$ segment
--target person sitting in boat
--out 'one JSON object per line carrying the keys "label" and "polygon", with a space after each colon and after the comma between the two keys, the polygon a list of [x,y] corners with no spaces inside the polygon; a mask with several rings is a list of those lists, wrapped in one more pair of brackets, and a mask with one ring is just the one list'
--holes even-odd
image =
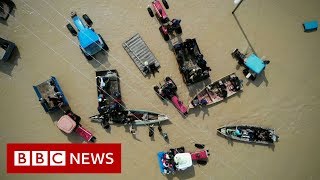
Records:
{"label": "person sitting in boat", "polygon": [[241,82],[238,77],[231,77],[230,81],[232,85],[233,86],[232,91],[236,91],[235,92],[240,90],[241,88]]}
{"label": "person sitting in boat", "polygon": [[237,128],[236,129],[234,135],[238,137],[241,137],[242,135],[242,131]]}
{"label": "person sitting in boat", "polygon": [[48,96],[49,101],[51,101],[55,107],[59,107],[63,106],[64,103],[63,102],[62,96],[58,97],[54,97]]}
{"label": "person sitting in boat", "polygon": [[226,86],[221,82],[223,81],[219,81],[218,87],[219,93],[218,95],[222,98],[226,98],[227,97],[227,93]]}

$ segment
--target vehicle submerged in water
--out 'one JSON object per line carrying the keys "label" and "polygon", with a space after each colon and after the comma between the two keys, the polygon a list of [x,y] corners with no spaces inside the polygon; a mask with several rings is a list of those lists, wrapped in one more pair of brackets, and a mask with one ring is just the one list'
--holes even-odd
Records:
{"label": "vehicle submerged in water", "polygon": [[[159,0],[155,0],[153,1],[152,2],[152,8],[150,6],[147,8],[148,12],[151,17],[154,17],[154,13],[155,14],[161,25],[159,28],[159,30],[161,34],[165,41],[171,40],[169,35],[171,35],[175,32],[176,34],[180,34],[182,33],[182,29],[180,25],[181,20],[175,19],[170,20],[162,5]],[[169,9],[169,6],[167,1],[166,0],[162,0],[162,2],[166,9]],[[152,10],[153,7],[154,11]]]}
{"label": "vehicle submerged in water", "polygon": [[232,96],[243,90],[242,80],[241,80],[237,77],[235,73],[233,73],[220,79],[208,85],[202,90],[194,97],[189,105],[189,109],[191,109],[200,106],[208,106],[223,101],[223,100]]}
{"label": "vehicle submerged in water", "polygon": [[237,126],[224,126],[217,129],[217,132],[222,135],[226,137],[231,139],[249,143],[253,143],[260,144],[268,145],[273,144],[273,143],[278,141],[279,137],[275,134],[275,130],[270,128],[266,128],[255,126],[243,125],[239,125]]}
{"label": "vehicle submerged in water", "polygon": [[167,77],[163,80],[166,82],[162,85],[156,86],[153,87],[155,92],[157,93],[157,95],[163,99],[165,99],[170,100],[173,104],[178,110],[181,114],[186,115],[188,114],[188,110],[185,106],[182,101],[180,101],[177,95],[176,90],[177,92],[177,87],[173,80],[169,77]]}
{"label": "vehicle submerged in water", "polygon": [[200,164],[206,164],[207,161],[210,154],[208,150],[199,149],[194,152],[186,152],[184,147],[180,147],[178,148],[173,148],[168,151],[169,152],[162,151],[157,153],[158,162],[160,170],[161,173],[165,175],[171,174],[175,174],[175,172],[179,171],[183,171],[187,169],[192,166],[193,166],[193,162],[196,162]]}
{"label": "vehicle submerged in water", "polygon": [[127,124],[129,123],[133,125],[142,125],[158,123],[164,121],[169,120],[168,116],[150,111],[126,109],[122,100],[120,92],[120,79],[117,70],[108,70],[104,71],[96,71],[96,78],[98,97],[98,108],[99,114],[90,117],[91,121],[96,122],[102,123],[103,127],[107,123],[111,125],[114,124]]}
{"label": "vehicle submerged in water", "polygon": [[4,39],[0,38],[0,60],[5,62],[9,60],[10,60],[10,59],[14,53],[14,51],[16,47],[15,43],[9,41]]}
{"label": "vehicle submerged in water", "polygon": [[9,18],[10,14],[15,7],[16,7],[13,1],[9,0],[1,0],[0,3],[0,19],[4,20],[5,21]]}
{"label": "vehicle submerged in water", "polygon": [[89,142],[95,142],[97,138],[93,136],[91,132],[84,128],[80,123],[81,118],[77,115],[72,112],[68,102],[61,88],[57,79],[52,76],[51,78],[33,87],[40,101],[42,106],[45,111],[50,113],[54,112],[58,110],[62,110],[66,114],[60,118],[57,123],[57,127],[64,132],[68,134],[74,132],[80,136],[84,139]]}
{"label": "vehicle submerged in water", "polygon": [[77,16],[76,12],[71,12],[71,17],[75,26],[77,27],[78,33],[69,22],[66,26],[70,32],[73,36],[77,36],[80,44],[79,46],[83,54],[86,58],[88,60],[92,60],[94,55],[100,52],[101,51],[107,51],[110,49],[109,48],[100,34],[97,34],[92,27],[91,27],[93,23],[87,14],[85,14],[82,16],[86,23],[86,24],[81,20],[79,16]]}
{"label": "vehicle submerged in water", "polygon": [[269,60],[263,60],[255,55],[256,54],[251,54],[250,56],[246,57],[246,55],[242,53],[237,49],[235,49],[231,54],[233,58],[235,58],[238,62],[238,64],[245,67],[245,68],[243,71],[243,73],[247,79],[249,79],[253,81],[256,79],[257,75],[261,74],[264,70],[267,64],[271,63],[270,62]]}
{"label": "vehicle submerged in water", "polygon": [[173,47],[174,53],[179,66],[179,70],[183,77],[184,82],[187,86],[204,80],[210,77],[209,71],[211,71],[211,68],[207,66],[207,62],[205,61],[198,45],[196,39],[186,39],[186,41],[175,45]]}

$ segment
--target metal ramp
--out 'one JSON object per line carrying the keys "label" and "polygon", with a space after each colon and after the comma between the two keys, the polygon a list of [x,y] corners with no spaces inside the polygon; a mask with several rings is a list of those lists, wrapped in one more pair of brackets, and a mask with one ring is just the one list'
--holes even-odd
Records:
{"label": "metal ramp", "polygon": [[146,44],[142,38],[139,34],[136,34],[128,40],[127,41],[123,43],[123,47],[134,62],[143,75],[145,76],[156,71],[160,67],[160,63],[159,62]]}

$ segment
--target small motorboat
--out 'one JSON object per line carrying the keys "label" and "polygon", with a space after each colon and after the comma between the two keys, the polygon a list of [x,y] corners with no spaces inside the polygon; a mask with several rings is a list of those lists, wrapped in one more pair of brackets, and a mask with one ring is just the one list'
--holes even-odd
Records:
{"label": "small motorboat", "polygon": [[240,125],[238,126],[227,126],[221,127],[217,129],[218,133],[228,138],[232,139],[249,143],[263,144],[268,145],[278,141],[279,137],[275,134],[275,130],[270,128],[265,128],[256,126]]}
{"label": "small motorboat", "polygon": [[88,142],[94,142],[96,141],[96,137],[92,135],[92,133],[83,127],[80,123],[75,121],[72,116],[69,115],[65,115],[61,117],[57,123],[57,127],[64,132],[68,134],[74,132],[80,136]]}
{"label": "small motorboat", "polygon": [[243,90],[242,80],[241,80],[237,77],[235,73],[226,76],[208,85],[195,96],[192,100],[189,105],[189,109],[191,109],[200,106],[205,106],[214,104],[219,102],[234,95]]}
{"label": "small motorboat", "polygon": [[115,113],[108,113],[96,115],[89,117],[93,122],[97,122],[101,123],[105,121],[108,121],[110,125],[115,124],[129,124],[129,123],[133,125],[146,125],[158,123],[169,120],[169,117],[166,115],[144,110],[125,110]]}
{"label": "small motorboat", "polygon": [[166,77],[164,81],[165,81],[165,84],[161,85],[161,82],[159,86],[154,86],[154,90],[157,94],[157,95],[163,99],[165,99],[170,100],[173,104],[178,110],[181,114],[186,115],[188,114],[188,110],[183,103],[178,97],[176,93],[177,89],[177,87],[173,80],[169,77]]}

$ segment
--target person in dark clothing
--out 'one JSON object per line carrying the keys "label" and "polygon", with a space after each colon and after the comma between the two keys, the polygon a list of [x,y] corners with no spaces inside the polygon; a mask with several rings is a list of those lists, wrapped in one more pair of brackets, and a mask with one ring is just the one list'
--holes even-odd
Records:
{"label": "person in dark clothing", "polygon": [[60,98],[56,97],[54,97],[48,96],[49,101],[51,101],[55,107],[59,106],[60,108],[63,104],[63,101],[61,97]]}

